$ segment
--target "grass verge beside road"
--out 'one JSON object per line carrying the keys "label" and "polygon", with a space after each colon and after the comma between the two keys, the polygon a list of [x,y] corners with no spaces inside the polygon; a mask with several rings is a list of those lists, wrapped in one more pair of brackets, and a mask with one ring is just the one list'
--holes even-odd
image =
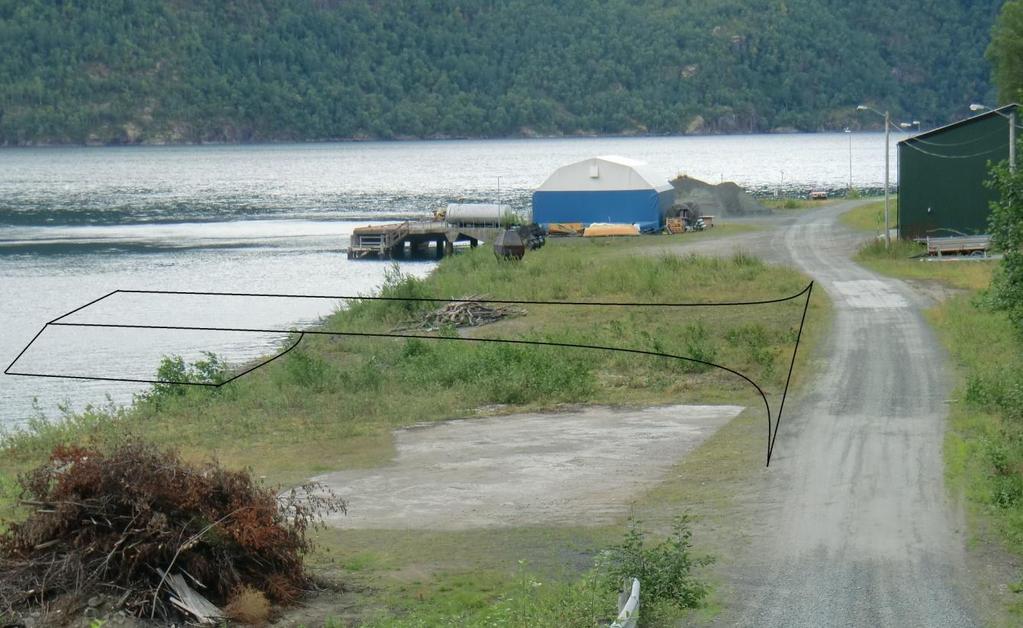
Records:
{"label": "grass verge beside road", "polygon": [[[681,464],[650,496],[640,496],[635,509],[657,539],[669,535],[673,516],[690,509],[699,517],[712,517],[763,465],[765,424],[761,403],[754,390],[737,376],[699,364],[603,351],[470,343],[443,340],[458,335],[616,346],[694,357],[734,367],[762,384],[777,408],[803,306],[799,300],[762,306],[714,308],[603,308],[526,305],[522,315],[472,330],[441,329],[434,340],[307,337],[297,350],[221,389],[163,388],[126,410],[96,408],[57,423],[35,421],[30,430],[7,435],[0,460],[0,488],[9,487],[15,474],[42,460],[59,443],[109,445],[131,432],[163,446],[175,446],[193,460],[215,456],[229,466],[245,466],[274,483],[291,484],[328,470],[382,465],[393,457],[392,429],[427,421],[587,404],[636,405],[692,402],[742,404],[750,408]],[[441,617],[462,617],[468,625],[484,623],[503,613],[526,617],[539,610],[510,603],[530,589],[523,582],[542,582],[549,593],[535,599],[550,609],[561,607],[569,595],[585,613],[586,573],[597,551],[622,538],[625,521],[621,525],[571,528],[543,527],[447,532],[369,530],[324,532],[318,537],[325,551],[312,559],[317,571],[360,588],[358,616],[386,624],[427,625]],[[670,236],[648,238],[555,240],[518,263],[497,261],[487,247],[446,259],[427,280],[392,274],[382,293],[389,296],[459,298],[480,294],[499,299],[665,303],[771,299],[799,292],[809,280],[793,270],[771,267],[743,253],[726,259],[631,254],[643,246],[662,247]],[[411,302],[361,301],[323,322],[332,331],[385,332],[416,321],[436,305]],[[821,292],[812,300],[801,357],[807,358],[825,328],[829,305]],[[726,235],[734,229],[718,227],[706,232],[673,237],[680,242]],[[697,547],[708,526],[695,521]],[[809,371],[796,368],[796,383]]]}
{"label": "grass verge beside road", "polygon": [[971,291],[978,291],[987,287],[996,261],[974,258],[958,260],[925,259],[926,249],[922,244],[893,239],[891,248],[886,250],[884,240],[874,239],[867,242],[860,250],[855,258],[857,262],[879,273],[903,279],[942,284],[953,289]]}
{"label": "grass verge beside road", "polygon": [[[884,199],[862,205],[842,214],[839,219],[842,224],[859,231],[870,232],[881,235],[884,231]],[[889,224],[893,229],[898,223],[898,205],[896,196],[891,196],[889,202]]]}

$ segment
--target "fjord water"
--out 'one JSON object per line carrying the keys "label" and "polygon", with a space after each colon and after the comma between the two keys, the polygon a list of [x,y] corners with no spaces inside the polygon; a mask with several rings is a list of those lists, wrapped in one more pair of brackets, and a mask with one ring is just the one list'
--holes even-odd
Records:
{"label": "fjord water", "polygon": [[[558,166],[593,155],[616,154],[646,161],[666,178],[682,173],[709,181],[732,180],[753,191],[843,188],[848,184],[851,153],[853,186],[878,189],[883,183],[883,135],[814,134],[808,135],[337,143],[225,146],[0,149],[0,361],[6,367],[46,322],[117,289],[349,295],[368,294],[383,282],[388,262],[347,260],[343,252],[353,228],[374,221],[424,217],[446,202],[502,200],[527,212],[530,192]],[[50,327],[19,361],[14,371],[134,379],[151,379],[162,355],[176,354],[195,360],[205,349],[239,363],[275,351],[287,334]],[[70,322],[275,329],[286,330],[311,324],[340,305],[332,300],[117,294],[64,320]],[[62,403],[79,410],[87,404],[126,403],[144,384],[0,376],[0,425],[18,425],[39,411],[53,417]],[[403,261],[401,271],[422,276],[432,268],[431,262]]]}

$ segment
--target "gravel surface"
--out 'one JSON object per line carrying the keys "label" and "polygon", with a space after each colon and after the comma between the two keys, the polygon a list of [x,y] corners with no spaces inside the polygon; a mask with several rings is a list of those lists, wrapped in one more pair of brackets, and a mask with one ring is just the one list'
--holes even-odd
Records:
{"label": "gravel surface", "polygon": [[741,406],[686,406],[677,405],[639,409],[587,408],[574,412],[517,415],[441,422],[395,431],[397,456],[390,465],[372,469],[340,471],[316,477],[349,501],[348,515],[334,518],[330,524],[344,528],[403,529],[456,529],[534,525],[598,525],[622,520],[636,495],[657,485],[674,464],[722,425],[743,411]]}
{"label": "gravel surface", "polygon": [[944,365],[947,358],[921,315],[920,307],[928,301],[903,282],[879,276],[849,261],[855,240],[862,240],[837,223],[835,218],[850,204],[843,204],[802,215],[775,232],[752,234],[748,244],[765,245],[812,276],[832,296],[836,317],[830,338],[825,341],[826,366],[809,393],[787,407],[770,470],[763,475],[750,554],[728,568],[735,601],[717,623],[748,626],[976,626],[963,583],[967,582],[962,524],[944,489],[942,451],[949,383]]}

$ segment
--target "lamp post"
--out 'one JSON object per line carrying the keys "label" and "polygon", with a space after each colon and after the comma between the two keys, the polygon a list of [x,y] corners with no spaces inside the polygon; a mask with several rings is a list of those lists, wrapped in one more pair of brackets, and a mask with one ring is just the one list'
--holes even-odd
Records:
{"label": "lamp post", "polygon": [[864,105],[858,105],[856,111],[871,111],[883,117],[885,122],[885,163],[884,186],[884,198],[885,246],[888,250],[891,244],[890,240],[889,221],[889,186],[890,154],[889,148],[890,130],[890,115],[887,110],[883,113],[871,107]]}
{"label": "lamp post", "polygon": [[846,127],[843,132],[848,135],[848,144],[849,166],[848,179],[847,196],[851,194],[852,188],[852,132],[850,128]]}
{"label": "lamp post", "polygon": [[986,110],[999,115],[1008,119],[1009,125],[1009,162],[1010,172],[1015,172],[1016,160],[1016,112],[1014,107],[1008,115],[1004,114],[997,110],[981,104],[974,103],[969,106],[970,111],[976,112]]}

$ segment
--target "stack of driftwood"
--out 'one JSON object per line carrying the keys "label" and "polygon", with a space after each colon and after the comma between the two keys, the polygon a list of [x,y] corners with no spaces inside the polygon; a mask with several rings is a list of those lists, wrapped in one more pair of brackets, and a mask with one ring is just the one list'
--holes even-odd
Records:
{"label": "stack of driftwood", "polygon": [[430,312],[419,319],[396,328],[392,331],[437,331],[444,328],[474,327],[496,322],[507,317],[525,315],[523,308],[501,304],[488,305],[482,295],[473,295],[456,302],[449,303],[440,308]]}

